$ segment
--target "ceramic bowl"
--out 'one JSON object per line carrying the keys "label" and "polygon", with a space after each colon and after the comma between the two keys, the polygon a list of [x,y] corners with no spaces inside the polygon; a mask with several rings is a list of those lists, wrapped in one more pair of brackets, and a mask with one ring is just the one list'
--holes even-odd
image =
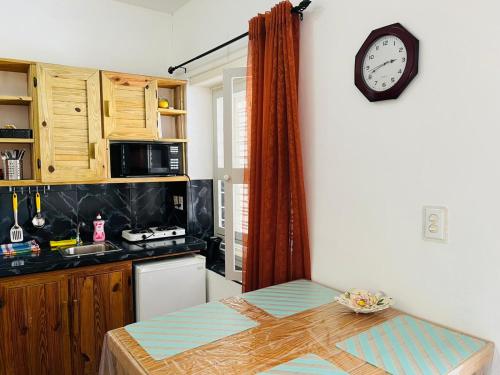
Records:
{"label": "ceramic bowl", "polygon": [[357,313],[366,313],[364,314],[372,313],[384,310],[393,305],[393,299],[380,292],[374,294],[366,290],[358,289],[353,289],[345,292],[335,299],[342,305],[347,307]]}

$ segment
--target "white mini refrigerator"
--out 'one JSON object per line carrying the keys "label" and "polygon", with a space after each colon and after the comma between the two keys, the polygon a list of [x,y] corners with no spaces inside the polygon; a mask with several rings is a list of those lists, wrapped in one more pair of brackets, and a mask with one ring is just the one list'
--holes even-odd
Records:
{"label": "white mini refrigerator", "polygon": [[192,255],[154,262],[134,264],[136,321],[142,321],[171,312],[201,304],[206,303],[206,280],[205,257],[198,255]]}

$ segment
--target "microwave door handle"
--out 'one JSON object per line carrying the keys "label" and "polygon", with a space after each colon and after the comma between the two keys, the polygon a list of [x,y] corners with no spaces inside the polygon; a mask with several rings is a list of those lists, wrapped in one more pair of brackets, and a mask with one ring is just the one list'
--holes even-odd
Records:
{"label": "microwave door handle", "polygon": [[148,144],[147,147],[147,168],[148,174],[150,174],[152,173],[153,161],[152,162],[153,154],[152,145]]}

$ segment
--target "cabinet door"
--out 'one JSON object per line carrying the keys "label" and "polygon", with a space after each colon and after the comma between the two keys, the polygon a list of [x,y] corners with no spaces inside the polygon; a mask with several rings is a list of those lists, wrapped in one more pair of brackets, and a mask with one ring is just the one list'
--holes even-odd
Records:
{"label": "cabinet door", "polygon": [[104,136],[108,139],[131,140],[154,140],[158,138],[157,117],[158,102],[157,101],[157,81],[148,77],[142,76],[108,72],[102,72],[102,88]]}
{"label": "cabinet door", "polygon": [[42,181],[89,181],[102,179],[106,176],[105,163],[105,144],[102,136],[100,102],[99,71],[92,69],[84,69],[44,64],[39,64],[37,69],[38,81],[40,153]]}
{"label": "cabinet door", "polygon": [[75,276],[72,283],[73,314],[72,320],[73,326],[72,348],[73,352],[73,374],[97,374],[99,367],[100,359],[104,337],[107,331],[132,323],[133,319],[132,293],[131,286],[131,264],[96,269],[94,274],[89,270]]}
{"label": "cabinet door", "polygon": [[42,277],[17,277],[14,281],[0,282],[0,374],[48,375],[59,374],[63,375],[71,373],[70,341],[68,318],[68,279],[63,276],[54,276],[46,275]]}

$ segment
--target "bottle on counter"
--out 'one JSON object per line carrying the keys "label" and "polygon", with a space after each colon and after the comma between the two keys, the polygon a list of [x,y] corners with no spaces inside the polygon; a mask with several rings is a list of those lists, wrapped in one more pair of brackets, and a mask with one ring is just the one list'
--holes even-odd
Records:
{"label": "bottle on counter", "polygon": [[96,242],[104,242],[105,240],[105,232],[104,228],[105,224],[105,220],[103,220],[99,212],[96,217],[96,220],[93,221],[94,230],[93,237],[93,241]]}

